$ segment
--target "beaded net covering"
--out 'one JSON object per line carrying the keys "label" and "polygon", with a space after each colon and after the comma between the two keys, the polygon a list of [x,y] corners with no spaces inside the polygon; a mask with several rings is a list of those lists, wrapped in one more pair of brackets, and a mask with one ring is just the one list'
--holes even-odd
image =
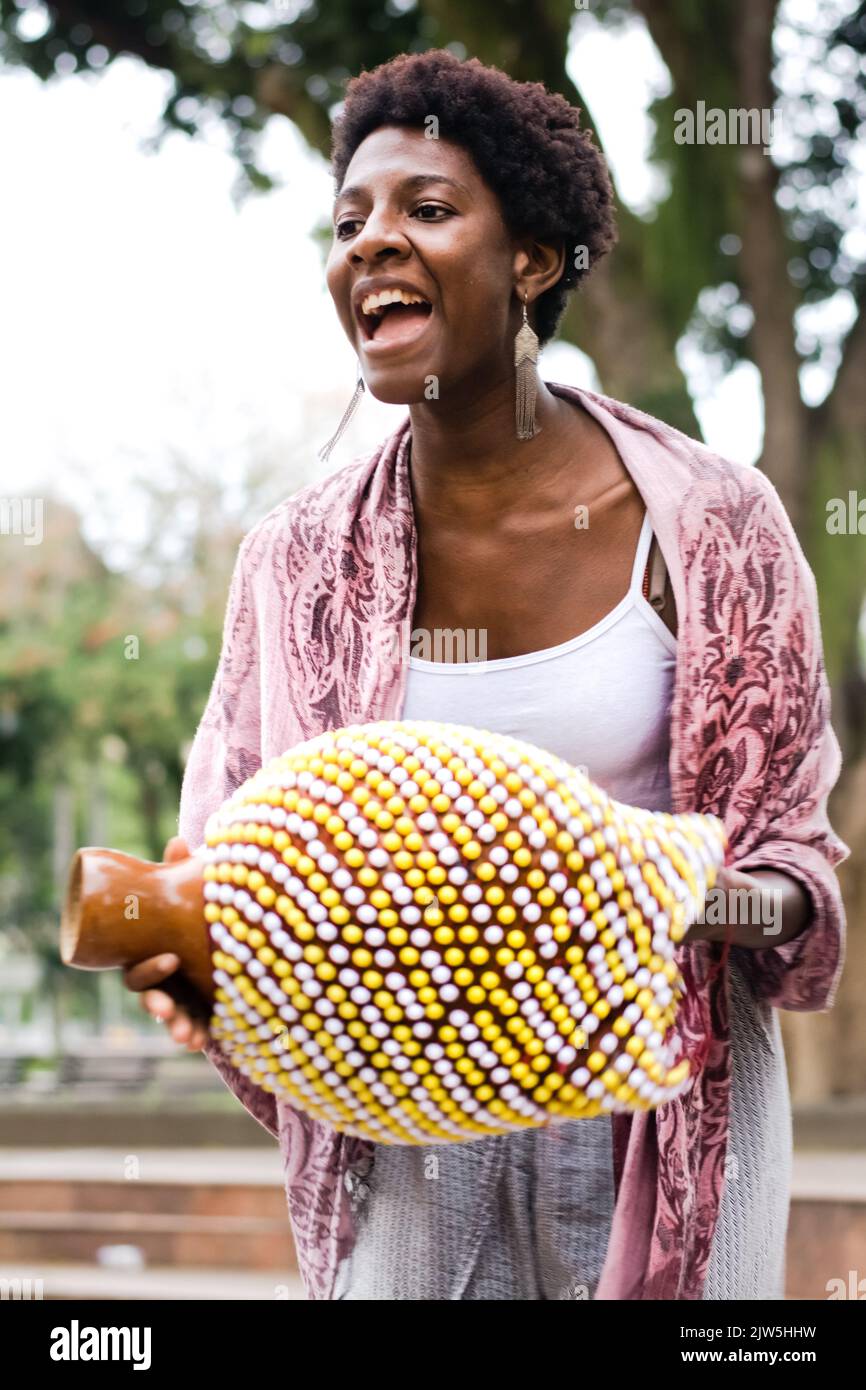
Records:
{"label": "beaded net covering", "polygon": [[692,1082],[675,1024],[682,983],[674,953],[712,885],[726,849],[723,824],[713,816],[653,813],[616,802],[568,763],[523,741],[465,726],[425,721],[382,721],[330,731],[297,746],[256,773],[207,822],[202,889],[216,985],[211,1032],[235,1067],[254,1082],[339,1130],[383,1143],[422,1144],[461,1141],[613,1111],[650,1109],[673,1098]]}

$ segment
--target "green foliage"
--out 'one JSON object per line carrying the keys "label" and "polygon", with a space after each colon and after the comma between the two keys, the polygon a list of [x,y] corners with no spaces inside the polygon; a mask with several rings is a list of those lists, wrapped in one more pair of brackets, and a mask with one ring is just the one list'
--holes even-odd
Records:
{"label": "green foliage", "polygon": [[219,647],[226,585],[235,547],[226,545],[212,571],[222,570],[223,582],[212,587],[202,612],[187,612],[182,589],[142,589],[131,575],[111,573],[77,536],[78,518],[49,497],[45,538],[40,546],[26,547],[20,537],[3,536],[0,552],[0,883],[4,922],[39,932],[57,908],[52,846],[58,833],[56,787],[70,788],[72,821],[66,828],[70,849],[87,841],[98,810],[93,796],[110,808],[125,807],[122,826],[106,825],[106,840],[157,857],[175,822],[185,747],[206,700]]}

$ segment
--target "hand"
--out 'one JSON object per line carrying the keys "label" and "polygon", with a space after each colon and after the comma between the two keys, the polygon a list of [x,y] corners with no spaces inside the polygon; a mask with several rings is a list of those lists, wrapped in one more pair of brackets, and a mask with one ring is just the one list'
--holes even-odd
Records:
{"label": "hand", "polygon": [[727,866],[722,866],[718,872],[714,888],[708,893],[702,914],[706,920],[694,922],[687,932],[683,942],[690,944],[699,940],[723,943],[726,938],[726,929],[729,915],[728,906],[731,891],[738,888],[754,887],[754,883],[745,876]]}
{"label": "hand", "polygon": [[[125,988],[141,995],[142,1008],[153,1017],[165,1023],[174,1041],[192,1051],[200,1051],[206,1044],[209,1036],[206,1021],[192,1008],[177,1001],[169,990],[153,988],[176,974],[181,964],[179,957],[173,953],[165,953],[144,960],[126,968],[123,974]],[[173,837],[167,842],[162,862],[174,862],[190,857],[191,852],[185,842],[178,837]]]}
{"label": "hand", "polygon": [[761,868],[748,873],[726,866],[719,871],[714,889],[708,893],[703,914],[705,921],[693,923],[683,940],[687,945],[699,940],[723,942],[728,938],[732,945],[757,950],[783,945],[803,931],[813,917],[810,897],[798,881],[779,871]]}

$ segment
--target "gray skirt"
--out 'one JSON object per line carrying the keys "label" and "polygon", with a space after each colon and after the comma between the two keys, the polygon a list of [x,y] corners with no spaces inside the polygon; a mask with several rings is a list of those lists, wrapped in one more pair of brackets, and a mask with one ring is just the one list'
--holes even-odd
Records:
{"label": "gray skirt", "polygon": [[[378,1146],[368,1174],[348,1176],[356,1210],[357,1236],[353,1251],[340,1267],[334,1298],[352,1300],[582,1300],[594,1298],[607,1249],[614,1206],[611,1117],[601,1117],[464,1144],[423,1147]],[[792,1158],[791,1113],[783,1046],[777,1012],[754,997],[741,963],[745,953],[734,948],[729,959],[732,1077],[726,1180],[703,1296],[704,1300],[771,1300],[784,1298],[785,1250]]]}

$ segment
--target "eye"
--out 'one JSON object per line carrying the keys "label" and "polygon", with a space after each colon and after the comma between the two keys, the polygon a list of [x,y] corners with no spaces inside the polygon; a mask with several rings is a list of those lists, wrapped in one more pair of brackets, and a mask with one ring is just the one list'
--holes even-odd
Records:
{"label": "eye", "polygon": [[[434,203],[426,202],[417,207],[413,215],[417,216],[423,212],[426,211],[447,216],[451,215],[451,209]],[[421,217],[420,220],[427,221],[442,220],[441,216],[435,217]]]}
{"label": "eye", "polygon": [[[426,201],[416,207],[411,215],[423,221],[440,221],[447,217],[453,215],[453,210],[445,206]],[[334,234],[336,239],[341,240],[356,234],[357,227],[362,223],[362,218],[346,217],[335,225]]]}

